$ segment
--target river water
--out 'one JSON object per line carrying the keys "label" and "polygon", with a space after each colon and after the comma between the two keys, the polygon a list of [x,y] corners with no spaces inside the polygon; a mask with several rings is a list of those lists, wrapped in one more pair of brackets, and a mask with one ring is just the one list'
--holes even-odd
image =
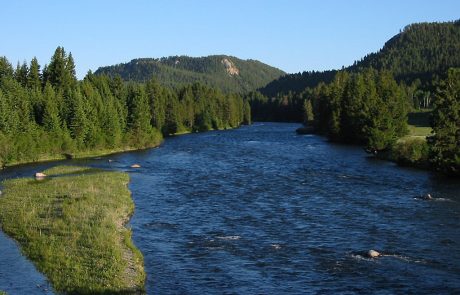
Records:
{"label": "river water", "polygon": [[[314,293],[445,294],[460,293],[460,181],[441,177],[425,171],[398,167],[391,163],[368,157],[359,147],[331,144],[321,137],[309,135],[299,136],[293,131],[299,126],[294,124],[258,123],[233,130],[185,135],[168,139],[157,149],[123,154],[82,162],[87,165],[129,171],[131,178],[130,188],[137,208],[131,222],[134,242],[144,255],[147,274],[147,293],[152,294],[303,294]],[[4,171],[2,177],[28,175],[52,163],[14,168]],[[368,259],[365,254],[370,248],[385,254],[377,259]],[[0,290],[11,291],[0,270]],[[0,269],[10,268],[3,254],[0,258]],[[429,192],[435,200],[426,201],[418,197]],[[126,167],[137,162],[143,167],[135,170]],[[19,276],[16,283],[22,284]],[[36,288],[39,295],[42,289]]]}

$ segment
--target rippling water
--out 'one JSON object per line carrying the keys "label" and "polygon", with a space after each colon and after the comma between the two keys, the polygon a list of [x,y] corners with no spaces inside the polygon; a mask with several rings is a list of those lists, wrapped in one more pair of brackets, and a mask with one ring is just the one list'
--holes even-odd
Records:
{"label": "rippling water", "polygon": [[[86,164],[130,171],[131,179],[130,188],[137,208],[131,222],[134,241],[144,255],[148,275],[147,290],[149,294],[286,294],[325,293],[437,293],[460,293],[460,184],[458,180],[441,178],[424,171],[400,168],[391,163],[370,158],[358,147],[335,145],[318,136],[299,136],[295,134],[296,124],[260,123],[234,130],[185,135],[168,139],[159,149],[111,156],[114,161],[107,164],[107,158],[91,161]],[[364,255],[371,248],[386,254],[378,259],[367,259]],[[416,198],[430,192],[436,199],[431,202]],[[135,170],[125,168],[137,162],[143,167]],[[23,171],[31,171],[27,168],[16,168],[15,173],[20,176]]]}

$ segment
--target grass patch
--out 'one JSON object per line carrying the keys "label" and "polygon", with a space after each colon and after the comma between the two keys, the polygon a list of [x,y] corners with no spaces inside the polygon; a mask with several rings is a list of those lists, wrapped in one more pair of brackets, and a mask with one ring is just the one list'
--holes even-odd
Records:
{"label": "grass patch", "polygon": [[132,242],[130,229],[123,227],[135,209],[127,185],[130,177],[125,173],[70,166],[59,166],[43,172],[51,177],[44,181],[26,178],[3,181],[4,193],[0,198],[0,220],[4,231],[20,243],[23,252],[48,278],[57,291],[72,294],[126,294],[143,292],[145,276],[142,255]]}
{"label": "grass patch", "polygon": [[409,132],[408,136],[404,137],[405,138],[421,137],[425,137],[431,135],[432,129],[430,124],[431,110],[426,110],[422,111],[412,112],[408,114],[408,124]]}
{"label": "grass patch", "polygon": [[409,130],[409,136],[414,137],[425,137],[431,135],[432,129],[431,127],[422,127],[411,125],[408,126]]}

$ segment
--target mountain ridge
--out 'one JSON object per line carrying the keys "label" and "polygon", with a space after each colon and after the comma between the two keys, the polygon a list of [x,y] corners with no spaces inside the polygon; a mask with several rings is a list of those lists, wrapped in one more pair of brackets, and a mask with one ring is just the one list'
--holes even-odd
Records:
{"label": "mountain ridge", "polygon": [[[357,72],[365,68],[373,68],[379,70],[390,70],[399,82],[403,81],[408,85],[418,80],[422,83],[429,83],[437,75],[442,77],[446,73],[448,68],[455,67],[460,67],[460,20],[446,22],[424,22],[407,25],[404,29],[386,41],[380,50],[366,55],[349,66],[342,68],[342,70]],[[340,70],[330,70],[326,71],[307,71],[284,75],[258,90],[266,96],[275,96],[279,93],[284,95],[290,91],[299,92],[316,86],[321,82],[330,83],[335,75]]]}
{"label": "mountain ridge", "polygon": [[161,84],[172,87],[176,87],[192,83],[199,82],[206,85],[220,88],[223,92],[235,92],[242,93],[254,90],[263,86],[287,73],[283,71],[254,59],[248,59],[244,60],[234,56],[222,55],[212,55],[200,57],[192,57],[184,55],[155,58],[137,58],[125,63],[102,67],[98,68],[95,72],[96,75],[104,75],[112,76],[120,75],[123,80],[140,82],[149,80],[153,75]]}

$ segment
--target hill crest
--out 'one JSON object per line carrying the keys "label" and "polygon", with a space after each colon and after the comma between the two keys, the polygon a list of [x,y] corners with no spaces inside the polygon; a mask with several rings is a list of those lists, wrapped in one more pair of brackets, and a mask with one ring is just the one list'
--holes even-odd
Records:
{"label": "hill crest", "polygon": [[223,92],[235,92],[242,93],[254,90],[263,86],[285,74],[285,72],[256,60],[249,59],[243,60],[233,56],[225,55],[213,55],[201,57],[192,57],[183,55],[181,56],[173,56],[158,58],[136,58],[128,62],[100,68],[94,73],[98,75],[104,74],[110,76],[120,75],[122,79],[142,82],[148,80],[153,76],[161,83],[167,86],[175,87],[187,84],[198,82],[202,83],[206,85],[220,88]]}

